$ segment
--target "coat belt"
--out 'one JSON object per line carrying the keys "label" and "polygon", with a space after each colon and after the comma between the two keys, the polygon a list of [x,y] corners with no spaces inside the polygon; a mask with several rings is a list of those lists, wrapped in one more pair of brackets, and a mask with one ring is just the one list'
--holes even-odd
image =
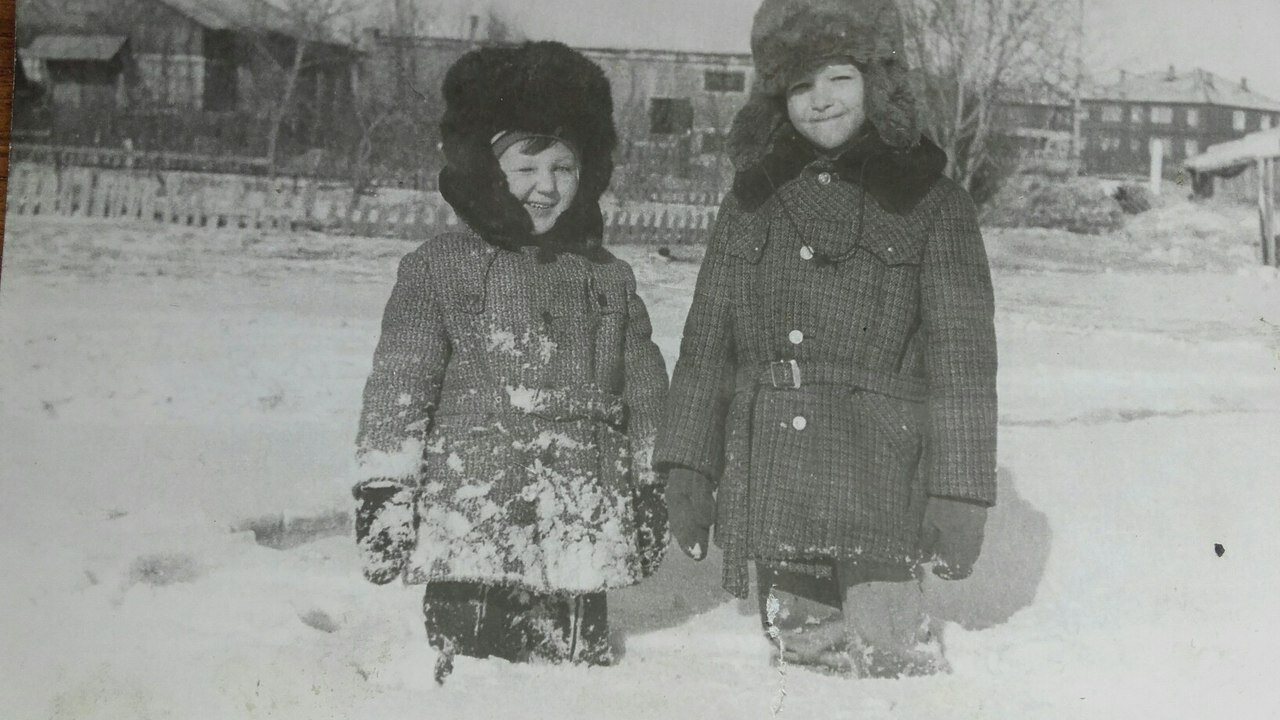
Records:
{"label": "coat belt", "polygon": [[780,360],[766,363],[752,365],[739,369],[736,380],[736,392],[753,392],[760,389],[792,390],[813,385],[823,385],[865,390],[913,402],[922,402],[927,396],[927,383],[921,378],[893,375],[871,371],[847,363],[817,362],[790,360]]}

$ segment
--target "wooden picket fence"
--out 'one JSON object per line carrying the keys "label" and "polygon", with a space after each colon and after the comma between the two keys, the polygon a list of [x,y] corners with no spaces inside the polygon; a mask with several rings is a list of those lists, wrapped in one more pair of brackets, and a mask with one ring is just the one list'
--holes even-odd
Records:
{"label": "wooden picket fence", "polygon": [[[352,204],[349,192],[322,192],[315,183],[287,179],[215,182],[202,175],[189,192],[178,189],[185,178],[154,172],[77,167],[61,168],[39,163],[15,163],[10,170],[8,212],[18,217],[47,215],[157,222],[190,226],[282,230],[310,230],[365,237],[423,238],[458,226],[460,219],[436,192],[418,192],[392,200],[366,196]],[[607,244],[690,245],[705,243],[717,211],[712,205],[614,201],[603,206]]]}
{"label": "wooden picket fence", "polygon": [[18,216],[52,215],[75,217],[149,221],[192,226],[291,230],[302,226],[305,220],[304,195],[295,192],[292,181],[276,181],[269,190],[258,194],[259,202],[246,202],[243,194],[233,197],[226,193],[198,192],[180,195],[173,193],[164,175],[139,171],[116,171],[77,167],[57,170],[51,166],[21,163],[12,166],[9,179],[8,213]]}

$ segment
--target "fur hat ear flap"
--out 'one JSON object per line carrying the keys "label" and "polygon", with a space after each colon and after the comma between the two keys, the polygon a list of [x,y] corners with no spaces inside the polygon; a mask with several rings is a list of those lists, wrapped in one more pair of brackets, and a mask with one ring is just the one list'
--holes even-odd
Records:
{"label": "fur hat ear flap", "polygon": [[746,102],[733,119],[727,138],[728,151],[734,167],[740,171],[756,166],[768,153],[772,147],[776,134],[789,124],[785,107],[779,97],[765,94],[756,86]]}
{"label": "fur hat ear flap", "polygon": [[868,121],[874,126],[881,138],[887,145],[900,150],[910,149],[919,142],[921,135],[915,99],[910,87],[909,73],[904,63],[890,59],[871,61],[863,72],[864,84],[864,102]]}

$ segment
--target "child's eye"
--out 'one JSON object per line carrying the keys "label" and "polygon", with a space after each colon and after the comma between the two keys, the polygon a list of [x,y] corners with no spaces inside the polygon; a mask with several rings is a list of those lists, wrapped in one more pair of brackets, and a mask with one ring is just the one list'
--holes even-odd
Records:
{"label": "child's eye", "polygon": [[831,80],[836,81],[848,81],[854,79],[852,75],[844,74],[832,76]]}
{"label": "child's eye", "polygon": [[575,173],[577,170],[577,168],[573,166],[557,166],[553,169],[557,172],[566,173]]}
{"label": "child's eye", "polygon": [[794,84],[789,88],[789,92],[794,94],[797,93],[802,93],[807,91],[812,88],[812,83],[806,81]]}

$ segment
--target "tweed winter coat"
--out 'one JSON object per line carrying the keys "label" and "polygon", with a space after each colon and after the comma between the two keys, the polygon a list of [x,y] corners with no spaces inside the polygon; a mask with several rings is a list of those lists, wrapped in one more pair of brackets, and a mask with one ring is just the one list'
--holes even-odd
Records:
{"label": "tweed winter coat", "polygon": [[[410,582],[444,580],[499,585],[552,594],[583,594],[631,584],[654,569],[666,544],[665,507],[651,464],[653,440],[667,389],[667,372],[629,266],[602,248],[599,199],[610,181],[615,140],[609,84],[599,66],[559,42],[538,42],[515,46],[487,47],[467,53],[449,69],[442,88],[447,105],[440,129],[447,163],[440,176],[440,191],[466,225],[427,242],[402,260],[367,383],[357,445],[362,487],[413,488],[414,501],[393,503],[375,517],[366,545],[376,557],[390,539],[415,535],[404,576]],[[528,212],[510,191],[490,142],[494,135],[508,130],[553,137],[571,146],[580,162],[579,186],[569,206],[546,233],[535,234]]]}
{"label": "tweed winter coat", "polygon": [[589,592],[631,584],[640,578],[634,498],[639,485],[655,483],[650,461],[657,420],[665,399],[666,371],[628,265],[618,260],[594,261],[570,252],[544,258],[536,248],[499,249],[473,232],[458,232],[430,240],[404,258],[385,313],[364,400],[358,444],[364,474],[370,482],[393,481],[416,489],[416,541],[405,576],[408,581],[463,580],[518,586],[541,592]]}
{"label": "tweed winter coat", "polygon": [[937,173],[946,157],[926,140],[904,161],[890,161],[883,145],[855,150],[836,160],[820,157],[794,136],[775,145],[763,164],[740,175],[722,207],[700,272],[671,387],[671,401],[655,454],[659,468],[685,466],[718,480],[716,541],[726,552],[725,587],[741,597],[747,593],[747,560],[869,559],[904,564],[918,561],[919,531],[927,495],[995,502],[996,361],[991,280],[975,210],[966,192]]}

